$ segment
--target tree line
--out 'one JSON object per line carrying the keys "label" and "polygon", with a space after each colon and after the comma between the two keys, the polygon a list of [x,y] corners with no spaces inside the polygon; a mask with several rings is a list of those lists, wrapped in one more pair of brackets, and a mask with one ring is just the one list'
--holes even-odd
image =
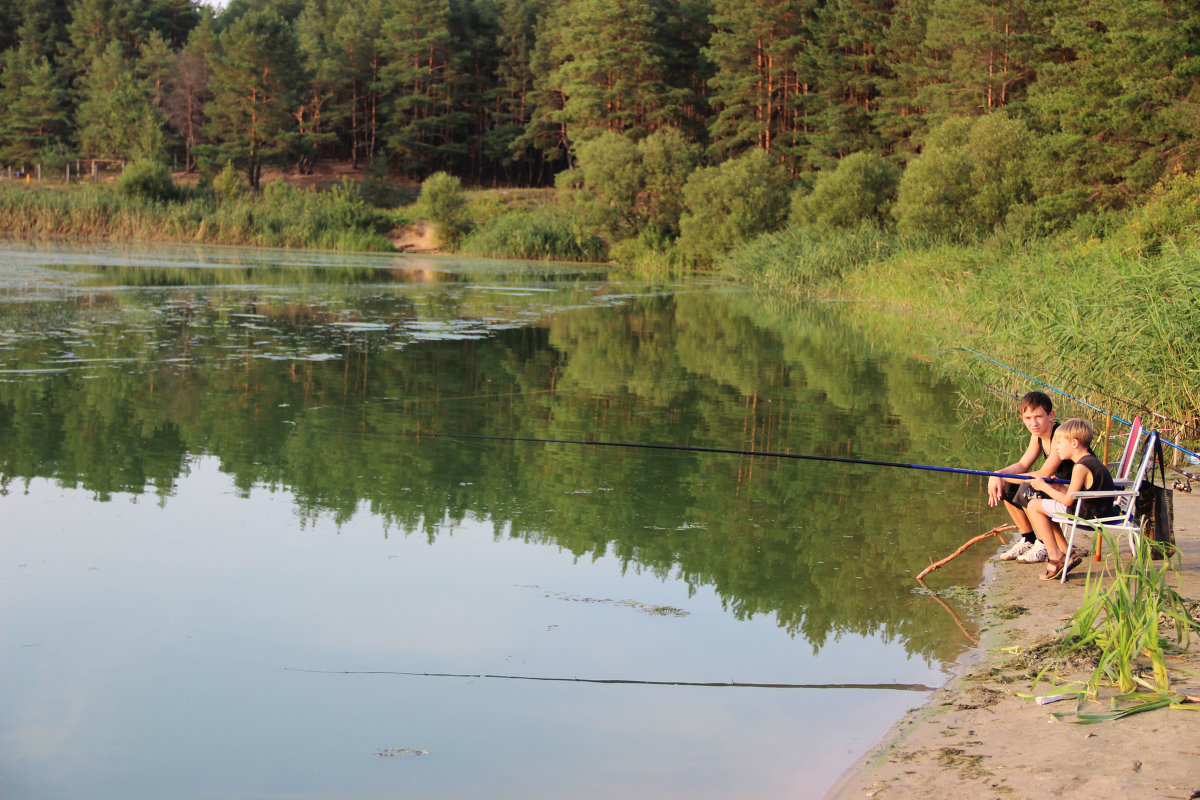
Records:
{"label": "tree line", "polygon": [[80,158],[175,159],[209,174],[232,162],[257,186],[264,165],[283,164],[308,172],[318,159],[340,159],[371,170],[420,178],[442,170],[473,183],[546,184],[575,163],[578,149],[608,133],[638,144],[659,131],[674,131],[710,166],[759,150],[793,182],[804,182],[852,154],[869,151],[900,167],[925,147],[930,133],[948,120],[1000,113],[1030,133],[1015,156],[1026,161],[1034,195],[1073,209],[1127,205],[1173,171],[1195,169],[1200,95],[1200,6],[1185,0],[819,0],[236,0],[219,12],[189,0],[4,0],[0,7],[0,160],[9,165],[52,164]]}

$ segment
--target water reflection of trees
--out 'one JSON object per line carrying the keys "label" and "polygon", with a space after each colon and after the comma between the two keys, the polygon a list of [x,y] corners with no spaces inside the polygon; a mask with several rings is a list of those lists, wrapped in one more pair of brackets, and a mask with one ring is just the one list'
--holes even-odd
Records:
{"label": "water reflection of trees", "polygon": [[[942,610],[914,600],[907,578],[965,537],[961,528],[945,525],[978,489],[953,476],[742,456],[414,437],[416,431],[680,444],[954,464],[959,445],[949,386],[935,385],[922,361],[876,357],[882,348],[819,308],[781,317],[770,325],[756,323],[753,299],[707,294],[646,297],[621,307],[558,312],[544,324],[504,329],[482,339],[411,342],[402,327],[423,312],[400,295],[346,295],[332,305],[234,292],[229,297],[174,289],[168,301],[127,302],[116,319],[111,303],[6,307],[4,366],[29,373],[0,383],[0,464],[5,490],[23,479],[46,476],[106,498],[117,492],[169,494],[193,454],[213,454],[245,493],[259,486],[286,488],[296,496],[303,517],[330,513],[341,521],[368,507],[393,530],[435,536],[469,516],[493,520],[497,534],[561,547],[580,557],[614,554],[627,568],[680,577],[693,587],[711,586],[738,617],[767,614],[817,648],[847,632],[902,638],[912,652],[938,658],[948,645]],[[362,330],[334,325],[348,316],[377,324]],[[62,372],[34,372],[58,363]]]}

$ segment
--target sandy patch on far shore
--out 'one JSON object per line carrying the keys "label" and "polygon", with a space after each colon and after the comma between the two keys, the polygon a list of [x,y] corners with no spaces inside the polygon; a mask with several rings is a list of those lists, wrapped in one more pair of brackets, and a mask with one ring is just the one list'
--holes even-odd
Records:
{"label": "sandy patch on far shore", "polygon": [[[1042,566],[998,561],[985,579],[987,621],[978,659],[962,674],[895,725],[885,740],[860,760],[829,793],[826,800],[982,798],[1139,798],[1200,798],[1200,711],[1163,709],[1089,726],[1054,721],[1052,712],[1073,710],[1077,704],[1070,700],[1043,706],[1016,695],[1030,692],[1034,673],[1016,660],[1064,626],[1080,602],[1089,558],[1063,584],[1038,580]],[[1176,492],[1175,499],[1175,535],[1182,557],[1181,595],[1192,600],[1200,599],[1200,492]],[[1173,662],[1200,674],[1200,638],[1193,635],[1189,652]],[[1200,695],[1200,678],[1174,673],[1174,687],[1192,696]],[[1060,672],[1060,682],[1083,678],[1091,671]],[[1035,694],[1051,694],[1051,684],[1039,683]],[[932,588],[938,588],[936,571],[926,579]],[[1027,610],[1007,620],[1016,605]],[[1089,703],[1090,709],[1103,710],[1107,704]]]}

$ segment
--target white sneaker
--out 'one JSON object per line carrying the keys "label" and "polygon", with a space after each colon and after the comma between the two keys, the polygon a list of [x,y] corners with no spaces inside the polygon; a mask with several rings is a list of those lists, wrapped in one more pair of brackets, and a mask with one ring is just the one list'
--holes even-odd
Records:
{"label": "white sneaker", "polygon": [[1045,546],[1040,540],[1027,551],[1016,559],[1021,563],[1037,563],[1046,561],[1047,557],[1047,551]]}
{"label": "white sneaker", "polygon": [[1026,541],[1023,537],[1017,539],[1010,548],[1003,552],[998,558],[1005,561],[1014,560],[1028,552],[1035,545]]}

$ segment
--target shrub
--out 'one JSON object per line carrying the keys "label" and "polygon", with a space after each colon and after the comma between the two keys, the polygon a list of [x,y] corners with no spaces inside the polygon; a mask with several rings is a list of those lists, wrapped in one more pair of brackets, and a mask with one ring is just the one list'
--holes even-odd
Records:
{"label": "shrub", "polygon": [[462,191],[460,179],[443,172],[436,172],[423,182],[417,204],[422,213],[433,223],[439,243],[447,249],[453,249],[467,232],[469,225],[465,212],[466,202]]}
{"label": "shrub", "polygon": [[127,166],[115,183],[116,191],[122,196],[147,200],[162,203],[170,202],[178,196],[177,190],[173,182],[170,169],[161,162],[143,159],[134,161]]}
{"label": "shrub", "polygon": [[972,119],[951,117],[932,131],[922,153],[908,165],[901,178],[893,213],[901,233],[912,235],[928,234],[944,238],[967,239],[987,234],[1004,221],[1009,212],[1032,199],[1029,169],[1025,158],[1031,146],[1030,135],[1024,124],[996,113]]}
{"label": "shrub", "polygon": [[624,135],[607,131],[577,146],[577,167],[558,184],[561,189],[572,190],[580,213],[590,223],[615,236],[636,237],[650,231],[660,236],[676,236],[683,208],[682,189],[699,160],[699,148],[675,128],[663,128],[637,143]]}
{"label": "shrub", "polygon": [[243,196],[251,189],[244,175],[235,169],[231,161],[226,161],[224,167],[212,180],[212,189],[219,202],[225,202],[234,201]]}
{"label": "shrub", "polygon": [[787,178],[782,167],[763,150],[756,149],[715,166],[696,170],[690,176],[683,190],[685,211],[681,218],[678,245],[685,257],[694,264],[710,264],[716,257],[757,234],[777,229],[783,222],[787,211],[788,197],[785,189]]}
{"label": "shrub", "polygon": [[813,225],[837,228],[851,228],[867,221],[882,223],[888,219],[891,205],[895,198],[901,170],[877,154],[861,151],[843,158],[835,169],[822,171],[817,177],[811,193],[798,192],[793,201],[790,223],[797,225]]}

